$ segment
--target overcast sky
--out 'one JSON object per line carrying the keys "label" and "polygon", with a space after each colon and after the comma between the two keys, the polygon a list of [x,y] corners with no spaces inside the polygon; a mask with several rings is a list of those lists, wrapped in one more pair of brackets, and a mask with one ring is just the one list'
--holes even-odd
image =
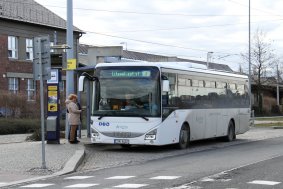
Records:
{"label": "overcast sky", "polygon": [[[120,42],[126,42],[128,50],[171,56],[175,56],[192,59],[206,61],[207,59],[207,52],[213,52],[213,61],[217,63],[228,64],[233,70],[237,70],[240,64],[247,69],[247,63],[244,62],[240,55],[248,51],[248,0],[138,0],[73,0],[73,21],[75,26],[86,32],[79,42],[85,44],[103,46],[112,46],[121,45]],[[252,36],[257,29],[266,32],[266,38],[272,41],[272,46],[279,57],[282,57],[283,45],[283,0],[251,0],[251,28]],[[66,0],[35,0],[64,19],[67,17],[66,8],[67,4]]]}

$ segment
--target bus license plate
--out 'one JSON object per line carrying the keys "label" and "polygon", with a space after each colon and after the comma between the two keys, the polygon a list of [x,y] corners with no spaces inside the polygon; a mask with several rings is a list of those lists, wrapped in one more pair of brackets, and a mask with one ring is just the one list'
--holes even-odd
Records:
{"label": "bus license plate", "polygon": [[129,144],[129,140],[127,139],[114,139],[114,144]]}

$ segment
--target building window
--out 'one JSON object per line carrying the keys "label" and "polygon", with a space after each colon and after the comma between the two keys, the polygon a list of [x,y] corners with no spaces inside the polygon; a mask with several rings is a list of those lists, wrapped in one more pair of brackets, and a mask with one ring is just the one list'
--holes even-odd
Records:
{"label": "building window", "polygon": [[29,60],[33,60],[33,40],[31,39],[26,39],[26,59]]}
{"label": "building window", "polygon": [[17,37],[13,36],[8,36],[8,58],[12,58],[17,59],[18,57],[18,41]]}
{"label": "building window", "polygon": [[27,82],[27,93],[28,101],[30,101],[35,100],[36,82],[32,79],[28,79]]}
{"label": "building window", "polygon": [[17,78],[9,78],[9,84],[8,82],[9,86],[9,91],[10,91],[15,94],[17,93],[19,86],[19,79]]}

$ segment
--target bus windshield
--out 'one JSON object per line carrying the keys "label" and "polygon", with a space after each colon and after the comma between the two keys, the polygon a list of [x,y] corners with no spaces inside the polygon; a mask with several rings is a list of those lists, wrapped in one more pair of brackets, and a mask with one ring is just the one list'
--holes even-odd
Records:
{"label": "bus windshield", "polygon": [[99,79],[99,84],[97,88],[98,96],[97,106],[93,114],[97,116],[112,116],[143,117],[156,117],[160,116],[160,100],[159,69],[152,67],[110,67],[112,68],[107,67],[105,68],[98,68],[96,72]]}

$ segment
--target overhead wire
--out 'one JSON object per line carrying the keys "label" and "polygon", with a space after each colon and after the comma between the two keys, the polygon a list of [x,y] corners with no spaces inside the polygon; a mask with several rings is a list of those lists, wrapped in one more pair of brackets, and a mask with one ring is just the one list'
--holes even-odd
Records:
{"label": "overhead wire", "polygon": [[[125,37],[118,36],[106,34],[100,33],[99,32],[85,31],[88,33],[93,33],[98,35],[102,35],[110,37],[118,38],[123,39],[130,40],[138,42],[140,42],[144,43],[157,45],[162,46],[172,47],[186,49],[191,50],[204,52],[208,52],[207,50],[199,49],[192,48],[180,46],[181,45],[176,45],[164,44],[156,42],[153,42],[141,40],[133,39]],[[215,53],[217,53],[216,51]]]}
{"label": "overhead wire", "polygon": [[[127,33],[142,32],[159,31],[167,31],[178,30],[195,29],[204,28],[221,27],[237,25],[241,25],[248,24],[247,22],[243,22],[241,23],[225,24],[210,25],[202,26],[192,26],[188,27],[172,28],[167,28],[153,29],[137,30],[114,31],[114,33]],[[283,18],[281,19],[268,20],[262,21],[257,21],[251,22],[252,24],[257,23],[269,22],[282,21],[283,19]]]}
{"label": "overhead wire", "polygon": [[[208,50],[192,48],[188,47],[186,47],[178,45],[165,44],[157,42],[153,42],[149,41],[141,40],[125,37],[113,35],[107,34],[91,31],[86,31],[84,32],[91,33],[95,34],[109,37],[122,39],[138,42],[150,44],[162,46],[172,47],[177,48],[190,50],[197,51],[206,52],[207,54]],[[234,53],[226,53],[222,51],[214,51],[214,53],[227,54],[236,54]]]}
{"label": "overhead wire", "polygon": [[[143,50],[142,52],[139,50],[131,48],[126,50],[131,51],[145,53],[153,54],[163,56],[175,56],[182,59],[187,59],[194,60],[191,58],[196,58],[200,61],[204,61],[205,58],[201,56],[191,56],[180,54],[176,54],[165,52],[157,51],[159,52],[147,50]],[[223,58],[222,56],[219,60],[218,56],[216,59],[213,60],[218,60],[218,62],[211,62],[214,63],[218,63],[222,62],[227,63],[240,64],[240,62],[230,61],[225,60],[227,59],[221,59]],[[86,44],[84,43],[83,45],[93,46],[97,46],[102,47],[106,45],[104,44]],[[231,55],[226,55],[224,58],[228,57],[233,55],[240,56],[240,54],[229,54]]]}
{"label": "overhead wire", "polygon": [[[126,11],[106,10],[93,9],[85,8],[75,8],[73,9],[82,10],[96,11],[111,12],[121,13],[134,14],[140,14],[159,15],[163,15],[174,16],[172,15],[179,16],[226,16],[247,16],[245,15],[198,15],[191,15],[180,13],[158,13],[144,12],[130,11]],[[184,47],[180,45],[176,45],[164,44],[156,42],[152,42],[141,40],[133,39],[125,37],[115,35],[105,34],[97,32],[85,31],[89,33],[94,33],[94,34],[123,39],[130,40],[134,41],[139,42],[157,45],[170,47],[179,48],[197,51],[204,52],[209,52],[206,50],[202,49],[198,49],[186,47]],[[171,28],[159,29],[147,30],[149,31],[156,31],[169,30],[188,29],[192,28],[217,27],[223,26],[236,25],[234,24],[224,24],[222,25],[200,26],[185,28]],[[66,9],[66,7],[55,6],[49,5],[44,5],[46,6],[53,7],[62,8]],[[231,54],[233,53],[226,53],[222,51],[221,52],[219,51],[214,53]],[[140,32],[137,30],[135,31],[127,31],[130,32]],[[120,31],[123,32],[128,32],[126,31]],[[27,4],[29,3],[25,2],[23,2]],[[281,15],[276,15],[279,16],[283,16]],[[241,23],[239,24],[243,24],[245,23]],[[232,2],[234,1],[229,0]],[[147,31],[146,30],[142,30],[145,31]]]}
{"label": "overhead wire", "polygon": [[[234,14],[228,15],[219,14],[221,15],[213,14],[195,14],[177,13],[169,13],[147,12],[135,11],[117,10],[98,9],[87,8],[77,7],[73,7],[74,10],[92,11],[101,12],[112,12],[126,14],[139,14],[152,15],[171,16],[178,16],[201,17],[214,17],[212,16],[218,17],[229,16],[227,17],[242,16],[247,16],[249,15]],[[24,2],[18,2],[9,0],[5,0],[5,2],[9,2],[17,4],[36,5],[40,3]],[[46,7],[50,7],[66,9],[68,8],[65,6],[59,6],[47,4],[42,4]],[[227,0],[229,1],[243,6],[248,6],[244,4],[242,4],[232,0]],[[251,9],[259,10],[263,12],[266,12],[274,15],[274,13],[254,8]],[[283,16],[278,14],[274,16]],[[261,15],[252,15],[255,16],[263,16]]]}
{"label": "overhead wire", "polygon": [[[126,14],[136,14],[151,15],[170,16],[176,16],[195,17],[221,17],[225,16],[229,17],[240,16],[247,16],[249,15],[233,14],[229,15],[225,14],[227,15],[220,14],[222,15],[212,14],[194,14],[176,13],[167,13],[149,12],[132,11],[116,10],[98,9],[97,9],[74,7],[73,9],[76,10],[90,11],[103,12],[110,12]],[[52,7],[66,9],[66,7],[65,6],[61,6],[49,5],[46,4],[43,6]],[[278,15],[280,14],[274,15],[274,13],[254,8],[253,9],[268,13],[273,15],[274,16],[278,16],[282,17],[283,15]],[[246,5],[230,0],[229,1],[245,6]],[[263,16],[263,15],[252,15],[255,16]]]}
{"label": "overhead wire", "polygon": [[[251,9],[256,10],[262,12],[264,12],[273,16],[276,16],[283,17],[283,15],[278,14],[274,14],[274,12],[270,12],[265,10],[253,7],[251,7]],[[227,0],[229,1],[236,4],[243,6],[248,8],[249,6],[250,5],[243,4],[233,0]]]}

